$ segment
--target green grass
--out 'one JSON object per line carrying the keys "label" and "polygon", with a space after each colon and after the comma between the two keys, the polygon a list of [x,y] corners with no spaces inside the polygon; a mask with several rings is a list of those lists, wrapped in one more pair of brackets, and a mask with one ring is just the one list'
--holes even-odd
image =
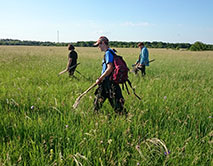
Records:
{"label": "green grass", "polygon": [[[77,68],[88,80],[76,73],[79,80],[69,78],[67,73],[60,76],[56,75],[66,67],[68,51],[66,47],[28,47],[0,46],[0,165],[84,165],[99,166],[151,165],[213,165],[213,117],[213,52],[200,52],[180,51],[161,49],[150,49],[150,59],[155,59],[147,69],[147,75],[144,79],[139,75],[129,74],[130,79],[138,95],[142,97],[142,101],[137,100],[133,94],[129,95],[124,90],[125,106],[129,113],[127,117],[116,115],[107,100],[99,113],[95,114],[93,110],[94,89],[89,92],[81,101],[78,107],[75,111],[72,106],[78,96],[94,83],[100,75],[102,54],[97,48],[75,48],[79,55],[80,64]],[[136,61],[140,49],[128,48],[117,48],[118,53],[123,56],[129,67]],[[166,149],[171,153],[165,156]]]}

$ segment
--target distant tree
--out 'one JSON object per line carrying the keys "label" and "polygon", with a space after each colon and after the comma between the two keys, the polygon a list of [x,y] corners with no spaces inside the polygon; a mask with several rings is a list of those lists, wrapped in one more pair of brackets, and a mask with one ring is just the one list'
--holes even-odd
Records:
{"label": "distant tree", "polygon": [[[158,48],[177,49],[189,49],[194,51],[205,50],[213,50],[213,45],[208,44],[204,44],[200,42],[196,42],[192,45],[188,43],[171,43],[159,42],[155,41],[151,42],[146,41],[145,43],[144,41],[145,46],[151,48]],[[15,39],[0,39],[0,45],[20,45],[39,46],[67,46],[68,44],[68,43],[61,42],[59,43],[44,41],[46,42],[36,41],[29,41],[25,40],[23,41]],[[114,41],[110,41],[110,45],[111,47],[120,48],[137,48],[137,46],[138,42],[130,42]],[[77,47],[93,47],[93,44],[96,42],[94,41],[80,41],[76,42],[73,42],[72,44]]]}
{"label": "distant tree", "polygon": [[175,48],[178,50],[181,48],[178,46]]}
{"label": "distant tree", "polygon": [[204,44],[201,42],[198,41],[194,43],[190,48],[191,51],[202,51],[207,49],[205,44]]}
{"label": "distant tree", "polygon": [[213,45],[208,44],[207,46],[206,44],[206,50],[213,50]]}

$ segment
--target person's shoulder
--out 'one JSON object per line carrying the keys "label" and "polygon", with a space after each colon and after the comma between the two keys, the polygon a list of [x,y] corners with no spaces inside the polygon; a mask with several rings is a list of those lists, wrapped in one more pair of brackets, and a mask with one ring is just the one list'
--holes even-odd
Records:
{"label": "person's shoulder", "polygon": [[148,51],[147,47],[144,46],[142,50],[143,51]]}
{"label": "person's shoulder", "polygon": [[77,55],[77,52],[74,50],[69,53],[72,55]]}
{"label": "person's shoulder", "polygon": [[109,62],[113,62],[114,56],[112,52],[111,53],[112,49],[111,51],[110,48],[105,52],[105,57]]}
{"label": "person's shoulder", "polygon": [[68,54],[70,55],[68,56],[73,58],[78,55],[77,54],[75,51],[72,51]]}
{"label": "person's shoulder", "polygon": [[113,55],[112,56],[116,53],[112,50],[114,49],[109,48],[108,50],[107,48],[106,54],[111,55],[109,56]]}
{"label": "person's shoulder", "polygon": [[72,54],[76,54],[78,53],[74,50],[72,50],[71,52]]}
{"label": "person's shoulder", "polygon": [[147,47],[144,47],[145,50],[148,50]]}
{"label": "person's shoulder", "polygon": [[114,56],[112,52],[110,51],[112,50],[107,50],[105,55],[107,56],[105,57],[109,57],[108,58],[113,60]]}

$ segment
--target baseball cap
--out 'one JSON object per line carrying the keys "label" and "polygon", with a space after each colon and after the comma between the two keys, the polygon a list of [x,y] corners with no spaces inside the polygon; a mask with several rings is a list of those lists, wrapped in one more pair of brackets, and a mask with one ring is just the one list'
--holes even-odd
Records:
{"label": "baseball cap", "polygon": [[98,42],[94,43],[94,46],[98,46],[103,40],[107,45],[109,41],[107,37],[103,36],[102,36],[96,41]]}

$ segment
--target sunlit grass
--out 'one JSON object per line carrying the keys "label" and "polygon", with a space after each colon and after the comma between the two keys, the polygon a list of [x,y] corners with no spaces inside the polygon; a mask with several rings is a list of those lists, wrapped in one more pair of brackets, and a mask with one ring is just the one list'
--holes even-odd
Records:
{"label": "sunlit grass", "polygon": [[[93,165],[189,165],[212,165],[213,111],[213,52],[200,52],[180,51],[161,49],[150,49],[150,59],[155,59],[147,69],[147,75],[144,79],[139,75],[129,74],[130,79],[138,95],[142,97],[142,101],[137,100],[133,94],[129,95],[124,90],[125,106],[129,113],[127,118],[116,114],[106,100],[99,114],[94,114],[93,110],[94,89],[83,98],[75,111],[72,106],[76,98],[91,85],[100,76],[102,53],[96,48],[75,48],[79,55],[80,64],[77,69],[82,75],[75,73],[78,79],[70,79],[67,73],[58,77],[58,73],[66,67],[68,51],[65,47],[20,47],[0,46],[0,109],[1,113],[0,120],[0,165]],[[129,67],[135,62],[140,50],[133,48],[117,48],[118,53],[123,56]]]}

